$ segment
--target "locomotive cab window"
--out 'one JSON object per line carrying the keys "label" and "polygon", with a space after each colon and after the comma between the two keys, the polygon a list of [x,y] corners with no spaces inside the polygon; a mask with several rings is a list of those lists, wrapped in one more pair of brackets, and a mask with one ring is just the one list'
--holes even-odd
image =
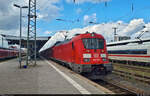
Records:
{"label": "locomotive cab window", "polygon": [[84,38],[82,39],[84,46],[84,48],[89,49],[103,49],[104,47],[104,40],[103,39],[95,38]]}

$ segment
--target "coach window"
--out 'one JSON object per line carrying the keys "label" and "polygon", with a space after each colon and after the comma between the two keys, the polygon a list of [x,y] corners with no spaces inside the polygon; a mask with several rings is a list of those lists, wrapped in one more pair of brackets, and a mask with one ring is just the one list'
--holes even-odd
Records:
{"label": "coach window", "polygon": [[107,52],[110,54],[147,54],[147,50],[145,49],[141,49],[139,50],[111,50]]}

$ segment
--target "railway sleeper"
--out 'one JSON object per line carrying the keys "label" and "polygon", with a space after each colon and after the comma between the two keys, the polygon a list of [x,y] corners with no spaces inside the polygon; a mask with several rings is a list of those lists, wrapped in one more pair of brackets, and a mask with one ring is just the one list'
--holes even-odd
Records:
{"label": "railway sleeper", "polygon": [[121,89],[123,89],[127,91],[127,92],[131,92],[132,93],[137,94],[137,96],[142,96],[144,93],[144,91],[138,88],[135,88],[135,87],[124,84],[121,83],[111,79],[103,78],[102,80],[117,87]]}
{"label": "railway sleeper", "polygon": [[150,84],[150,80],[149,79],[141,78],[143,77],[138,77],[134,75],[121,72],[116,72],[118,71],[114,72],[112,72],[124,78],[129,79],[134,79],[141,82],[145,83]]}
{"label": "railway sleeper", "polygon": [[150,70],[150,69],[147,69],[147,67],[142,67],[142,68],[138,66],[128,65],[115,63],[112,65],[117,66],[118,66],[122,68],[127,68],[133,70],[141,71],[144,72],[148,72],[149,74]]}

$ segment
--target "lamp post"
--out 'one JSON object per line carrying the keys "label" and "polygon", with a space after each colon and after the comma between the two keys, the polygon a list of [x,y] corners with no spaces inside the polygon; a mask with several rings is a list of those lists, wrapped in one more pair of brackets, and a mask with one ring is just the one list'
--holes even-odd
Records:
{"label": "lamp post", "polygon": [[19,53],[19,59],[20,69],[21,67],[21,43],[22,31],[22,8],[28,8],[28,6],[20,6],[16,4],[14,4],[15,7],[20,8],[20,35],[19,46],[20,44]]}

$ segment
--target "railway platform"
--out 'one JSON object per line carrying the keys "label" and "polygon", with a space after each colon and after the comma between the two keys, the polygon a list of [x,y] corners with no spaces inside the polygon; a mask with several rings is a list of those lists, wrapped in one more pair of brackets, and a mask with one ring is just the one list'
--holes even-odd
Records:
{"label": "railway platform", "polygon": [[[28,68],[24,68],[20,69],[18,59],[12,59],[14,60],[3,61],[5,62],[0,62],[0,94],[114,94],[114,93],[107,89],[85,78],[66,68],[54,62],[49,60],[41,59],[37,61],[37,65],[33,67],[32,65],[29,65]],[[26,62],[21,62],[24,63]]]}

